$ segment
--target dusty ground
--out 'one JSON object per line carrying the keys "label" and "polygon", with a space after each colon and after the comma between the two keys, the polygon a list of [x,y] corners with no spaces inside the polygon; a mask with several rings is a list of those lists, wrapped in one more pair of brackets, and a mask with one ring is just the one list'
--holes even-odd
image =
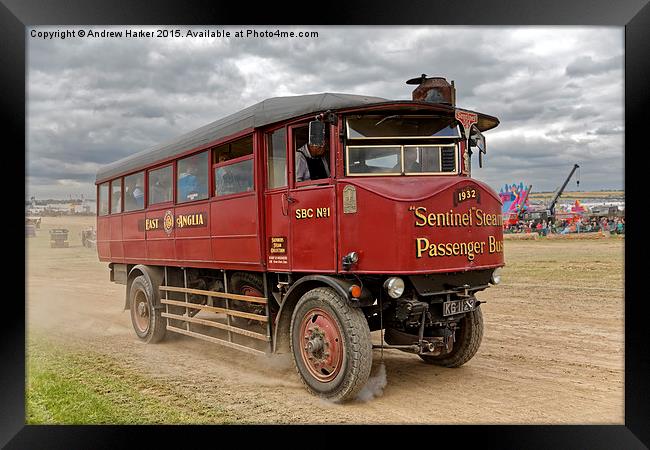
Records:
{"label": "dusty ground", "polygon": [[[480,293],[486,330],[480,350],[470,362],[456,370],[423,365],[418,357],[394,350],[383,351],[387,383],[382,395],[367,402],[358,401],[342,405],[329,404],[312,396],[304,389],[288,357],[265,358],[253,356],[184,336],[176,336],[154,346],[140,343],[133,332],[128,311],[123,311],[124,287],[109,282],[107,264],[99,262],[94,251],[81,246],[80,229],[94,223],[94,217],[66,218],[45,218],[36,238],[27,238],[27,332],[76,351],[86,349],[112,357],[143,375],[175,385],[178,397],[208,405],[214,404],[241,421],[260,423],[438,423],[624,424],[624,351],[623,238],[582,241],[505,241],[507,267],[501,285]],[[48,228],[69,227],[71,248],[50,249]],[[380,371],[380,350],[374,352],[373,374]]]}

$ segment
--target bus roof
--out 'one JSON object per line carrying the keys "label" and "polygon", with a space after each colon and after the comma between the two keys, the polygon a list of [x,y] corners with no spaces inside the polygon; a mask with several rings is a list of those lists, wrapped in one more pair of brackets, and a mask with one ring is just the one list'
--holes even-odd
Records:
{"label": "bus roof", "polygon": [[256,128],[284,120],[315,112],[387,102],[388,100],[378,97],[333,93],[323,93],[317,94],[270,98],[227,116],[167,142],[126,157],[103,167],[97,172],[96,181],[107,179],[133,170],[138,169],[187,151],[250,128]]}
{"label": "bus roof", "polygon": [[[100,182],[147,167],[154,164],[243,131],[256,128],[312,113],[318,113],[324,111],[359,107],[384,103],[402,103],[423,104],[423,102],[415,102],[408,100],[390,100],[378,97],[336,93],[315,94],[270,98],[182,135],[172,140],[128,156],[105,166],[99,169],[96,175],[96,182]],[[479,127],[482,131],[497,125],[499,120],[479,113]],[[443,107],[453,112],[454,107]]]}

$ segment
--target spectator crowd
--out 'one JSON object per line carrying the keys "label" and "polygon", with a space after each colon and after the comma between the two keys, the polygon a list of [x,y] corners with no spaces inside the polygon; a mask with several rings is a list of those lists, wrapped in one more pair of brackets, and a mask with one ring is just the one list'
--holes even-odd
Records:
{"label": "spectator crowd", "polygon": [[545,236],[551,233],[558,234],[579,233],[598,232],[621,235],[625,233],[625,221],[624,217],[613,217],[591,218],[585,217],[581,219],[573,221],[565,220],[557,220],[554,222],[543,220],[519,220],[516,225],[511,225],[503,231],[506,233],[537,233],[541,236]]}

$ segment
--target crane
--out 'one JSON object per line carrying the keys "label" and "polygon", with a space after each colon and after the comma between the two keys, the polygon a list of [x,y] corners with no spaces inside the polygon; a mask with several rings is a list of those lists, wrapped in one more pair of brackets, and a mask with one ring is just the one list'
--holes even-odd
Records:
{"label": "crane", "polygon": [[[562,194],[565,188],[575,171],[579,168],[579,164],[574,164],[573,168],[564,182],[564,183],[550,203],[547,209],[549,217],[555,218],[555,206],[559,198]],[[579,178],[577,182],[579,186]]]}

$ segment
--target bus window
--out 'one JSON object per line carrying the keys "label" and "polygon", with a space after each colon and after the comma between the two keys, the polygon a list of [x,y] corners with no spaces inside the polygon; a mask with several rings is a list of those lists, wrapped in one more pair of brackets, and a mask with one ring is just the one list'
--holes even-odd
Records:
{"label": "bus window", "polygon": [[365,175],[376,174],[399,174],[402,172],[401,149],[399,146],[348,146],[348,174],[353,175],[361,174]]}
{"label": "bus window", "polygon": [[110,213],[113,214],[122,212],[121,205],[121,186],[122,178],[111,181],[111,206]]}
{"label": "bus window", "polygon": [[98,211],[99,216],[107,215],[109,211],[109,182],[100,185],[99,188]]}
{"label": "bus window", "polygon": [[124,211],[126,212],[144,209],[144,172],[139,172],[124,178],[125,189],[124,198]]}
{"label": "bus window", "polygon": [[150,205],[173,201],[172,190],[172,166],[168,165],[159,169],[149,171],[148,186],[148,204]]}
{"label": "bus window", "polygon": [[215,191],[214,195],[220,196],[252,191],[253,189],[253,139],[251,134],[245,137],[219,146],[213,149],[215,165],[214,167],[215,183]]}
{"label": "bus window", "polygon": [[238,162],[221,166],[215,168],[215,196],[221,196],[244,192],[248,192],[253,190],[253,159],[249,158]]}
{"label": "bus window", "polygon": [[455,165],[455,158],[456,148],[454,144],[448,145],[436,145],[404,146],[404,170],[406,174],[417,174],[422,173],[426,174],[446,172],[453,172],[456,170]]}
{"label": "bus window", "polygon": [[220,162],[224,160],[229,160],[253,154],[253,138],[251,134],[245,137],[213,148],[214,155],[213,162]]}
{"label": "bus window", "polygon": [[287,186],[287,177],[286,170],[287,166],[286,153],[286,132],[284,127],[273,132],[268,138],[268,184],[269,189]]}
{"label": "bus window", "polygon": [[294,127],[292,131],[293,141],[293,146],[295,158],[294,165],[295,183],[314,180],[329,178],[329,158],[330,152],[328,142],[328,131],[325,135],[325,146],[311,150],[308,148],[308,126]]}
{"label": "bus window", "polygon": [[178,161],[178,177],[177,181],[178,203],[204,199],[208,198],[208,151],[182,159]]}

